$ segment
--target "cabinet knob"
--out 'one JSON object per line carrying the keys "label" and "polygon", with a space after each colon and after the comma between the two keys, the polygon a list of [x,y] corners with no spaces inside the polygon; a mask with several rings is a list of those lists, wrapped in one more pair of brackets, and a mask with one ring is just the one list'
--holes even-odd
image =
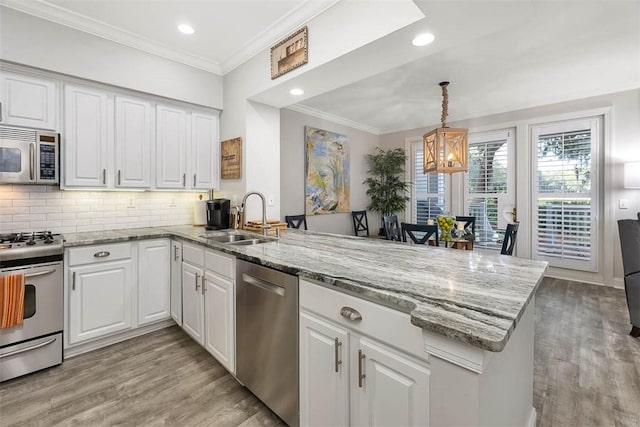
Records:
{"label": "cabinet knob", "polygon": [[94,252],[94,257],[99,258],[101,258],[106,257],[110,255],[110,252],[108,251],[100,251],[95,253]]}
{"label": "cabinet knob", "polygon": [[340,315],[347,319],[351,321],[358,321],[362,320],[362,316],[356,309],[349,307],[344,306],[346,307],[342,307],[340,311]]}

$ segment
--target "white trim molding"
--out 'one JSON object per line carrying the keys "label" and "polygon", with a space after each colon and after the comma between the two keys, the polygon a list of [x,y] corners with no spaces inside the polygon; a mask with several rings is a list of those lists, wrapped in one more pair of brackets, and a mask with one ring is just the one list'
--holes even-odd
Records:
{"label": "white trim molding", "polygon": [[381,135],[381,130],[358,122],[357,122],[319,110],[300,104],[293,104],[284,108],[294,111],[314,117],[326,120],[356,129],[376,135]]}

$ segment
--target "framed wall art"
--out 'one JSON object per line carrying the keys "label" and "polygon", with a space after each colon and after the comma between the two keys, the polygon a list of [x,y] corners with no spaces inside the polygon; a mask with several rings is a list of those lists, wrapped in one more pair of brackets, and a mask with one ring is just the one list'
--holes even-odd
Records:
{"label": "framed wall art", "polygon": [[306,173],[305,192],[305,214],[311,215],[350,212],[350,163],[349,143],[346,135],[341,134],[306,126],[305,131],[306,153],[305,169]]}
{"label": "framed wall art", "polygon": [[289,36],[271,48],[271,78],[274,79],[308,62],[308,38],[307,27],[305,26]]}
{"label": "framed wall art", "polygon": [[242,161],[242,140],[239,136],[238,138],[229,139],[221,142],[221,179],[241,179]]}

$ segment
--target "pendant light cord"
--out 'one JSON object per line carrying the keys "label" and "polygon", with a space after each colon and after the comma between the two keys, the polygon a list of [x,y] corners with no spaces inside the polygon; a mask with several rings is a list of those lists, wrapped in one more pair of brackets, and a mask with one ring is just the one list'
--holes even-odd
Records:
{"label": "pendant light cord", "polygon": [[441,122],[442,126],[440,127],[444,128],[448,126],[446,126],[446,121],[448,114],[448,94],[447,87],[449,83],[450,82],[442,82],[438,85],[440,85],[442,89],[442,94],[443,98],[442,103],[442,111]]}

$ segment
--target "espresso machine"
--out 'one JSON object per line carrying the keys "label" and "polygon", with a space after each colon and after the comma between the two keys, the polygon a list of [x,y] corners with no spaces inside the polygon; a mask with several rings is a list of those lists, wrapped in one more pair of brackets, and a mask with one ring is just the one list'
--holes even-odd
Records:
{"label": "espresso machine", "polygon": [[213,230],[228,229],[230,226],[230,205],[231,201],[228,199],[211,199],[206,202],[207,225],[204,227],[208,230]]}

